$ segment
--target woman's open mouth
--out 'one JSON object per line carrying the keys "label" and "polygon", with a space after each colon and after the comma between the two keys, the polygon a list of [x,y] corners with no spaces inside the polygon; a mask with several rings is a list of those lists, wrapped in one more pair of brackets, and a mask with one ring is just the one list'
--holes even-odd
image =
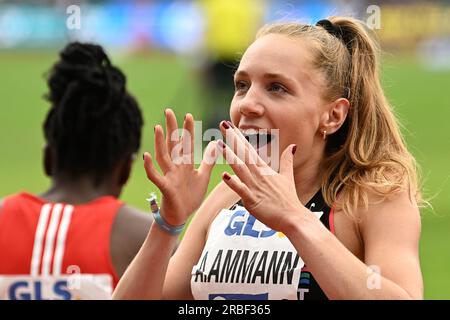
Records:
{"label": "woman's open mouth", "polygon": [[247,130],[243,131],[243,134],[247,141],[256,149],[258,149],[266,145],[269,145],[274,138],[275,138],[274,134],[269,133],[268,130],[260,130],[250,129],[252,130]]}

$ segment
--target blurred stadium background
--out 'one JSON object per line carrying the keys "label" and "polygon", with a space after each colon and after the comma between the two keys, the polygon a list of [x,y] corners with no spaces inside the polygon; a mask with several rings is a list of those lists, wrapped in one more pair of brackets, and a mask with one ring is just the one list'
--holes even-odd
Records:
{"label": "blurred stadium background", "polygon": [[[266,22],[280,20],[300,20],[312,23],[330,14],[344,14],[358,17],[368,22],[380,16],[380,28],[376,30],[384,51],[382,69],[384,88],[402,123],[407,142],[422,168],[425,197],[429,198],[433,207],[423,209],[423,230],[421,244],[421,261],[425,284],[425,299],[450,299],[450,135],[448,123],[450,116],[450,1],[324,1],[214,0],[184,1],[99,1],[0,1],[0,197],[23,190],[38,193],[48,188],[49,180],[44,176],[41,163],[43,143],[42,123],[49,106],[42,98],[46,90],[44,75],[65,43],[74,40],[98,42],[110,51],[114,63],[121,67],[128,76],[129,88],[139,101],[145,115],[145,126],[142,150],[153,150],[152,126],[163,121],[163,109],[169,106],[175,109],[181,119],[186,111],[205,121],[202,128],[217,126],[218,121],[227,116],[232,87],[230,68],[253,37],[257,28]],[[156,190],[146,179],[138,156],[131,179],[122,198],[130,204],[145,209],[147,192]],[[216,168],[210,188],[218,182],[220,173],[228,168],[221,164]],[[78,8],[81,20],[75,20]]]}

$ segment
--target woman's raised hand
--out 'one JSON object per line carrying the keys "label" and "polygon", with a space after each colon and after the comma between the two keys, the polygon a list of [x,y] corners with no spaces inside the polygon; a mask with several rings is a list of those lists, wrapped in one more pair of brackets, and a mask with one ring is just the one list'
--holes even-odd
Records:
{"label": "woman's raised hand", "polygon": [[144,153],[144,167],[148,178],[158,187],[162,194],[161,209],[161,215],[167,223],[173,226],[178,226],[184,224],[190,215],[199,208],[205,196],[211,173],[217,159],[218,154],[215,141],[210,142],[207,147],[200,165],[198,169],[195,168],[194,159],[194,117],[190,114],[186,114],[184,121],[183,131],[180,139],[179,135],[177,121],[175,114],[171,109],[166,109],[165,113],[166,123],[166,135],[164,135],[164,129],[159,125],[155,126],[154,130],[155,136],[155,158],[163,173],[162,175],[157,171],[153,163],[150,153]]}
{"label": "woman's raised hand", "polygon": [[252,145],[248,142],[239,129],[234,126],[229,122],[223,121],[220,126],[223,134],[227,138],[227,142],[232,146],[231,148],[225,144],[220,140],[218,141],[219,147],[224,157],[236,175],[231,177],[228,173],[223,173],[222,177],[225,183],[240,196],[246,209],[260,221],[275,230],[282,231],[288,225],[287,221],[297,214],[301,214],[306,209],[300,201],[296,192],[293,169],[293,160],[296,149],[295,145],[290,145],[285,149],[280,158],[280,165],[279,172],[274,171],[269,165],[264,162]]}

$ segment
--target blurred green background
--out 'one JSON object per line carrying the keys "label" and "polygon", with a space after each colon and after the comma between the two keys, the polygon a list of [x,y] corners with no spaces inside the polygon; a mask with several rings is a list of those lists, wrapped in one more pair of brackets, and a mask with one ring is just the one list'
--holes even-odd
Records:
{"label": "blurred green background", "polygon": [[[387,94],[405,128],[404,133],[409,146],[422,168],[424,180],[424,194],[431,199],[433,210],[427,208],[422,210],[423,224],[421,247],[421,261],[425,283],[425,297],[429,299],[450,299],[450,251],[448,247],[450,240],[450,169],[448,165],[450,158],[450,134],[448,124],[450,117],[450,71],[428,71],[413,59],[390,55],[383,63],[383,79]],[[1,99],[0,116],[1,155],[0,160],[0,195],[4,196],[22,190],[39,193],[49,186],[49,180],[44,176],[42,168],[42,147],[44,143],[41,126],[49,105],[41,98],[46,91],[43,75],[56,58],[56,53],[39,54],[13,53],[2,53],[0,57],[0,95]],[[165,55],[146,55],[134,57],[114,57],[113,59],[128,75],[130,91],[137,97],[144,112],[145,122],[142,150],[153,150],[152,129],[155,124],[163,122],[163,109],[168,106],[173,107],[181,118],[189,110],[197,119],[202,119],[202,100],[199,80],[190,72],[189,65],[185,60]],[[122,197],[129,204],[146,210],[145,198],[148,192],[156,190],[146,179],[139,156],[135,163],[133,173]],[[224,165],[219,165],[215,170],[210,186],[214,186],[220,179],[219,174],[226,169]]]}

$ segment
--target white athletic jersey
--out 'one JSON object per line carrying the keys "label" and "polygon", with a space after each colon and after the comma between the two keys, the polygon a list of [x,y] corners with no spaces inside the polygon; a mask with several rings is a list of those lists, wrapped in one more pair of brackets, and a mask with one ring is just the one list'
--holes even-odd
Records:
{"label": "white athletic jersey", "polygon": [[208,238],[199,261],[192,269],[191,282],[191,289],[194,298],[202,300],[216,300],[220,299],[233,300],[243,299],[248,300],[272,300],[289,299],[296,300],[298,296],[298,288],[301,270],[304,264],[294,247],[285,235],[269,228],[252,216],[243,206],[236,205],[231,209],[223,209],[216,217],[211,225]]}

